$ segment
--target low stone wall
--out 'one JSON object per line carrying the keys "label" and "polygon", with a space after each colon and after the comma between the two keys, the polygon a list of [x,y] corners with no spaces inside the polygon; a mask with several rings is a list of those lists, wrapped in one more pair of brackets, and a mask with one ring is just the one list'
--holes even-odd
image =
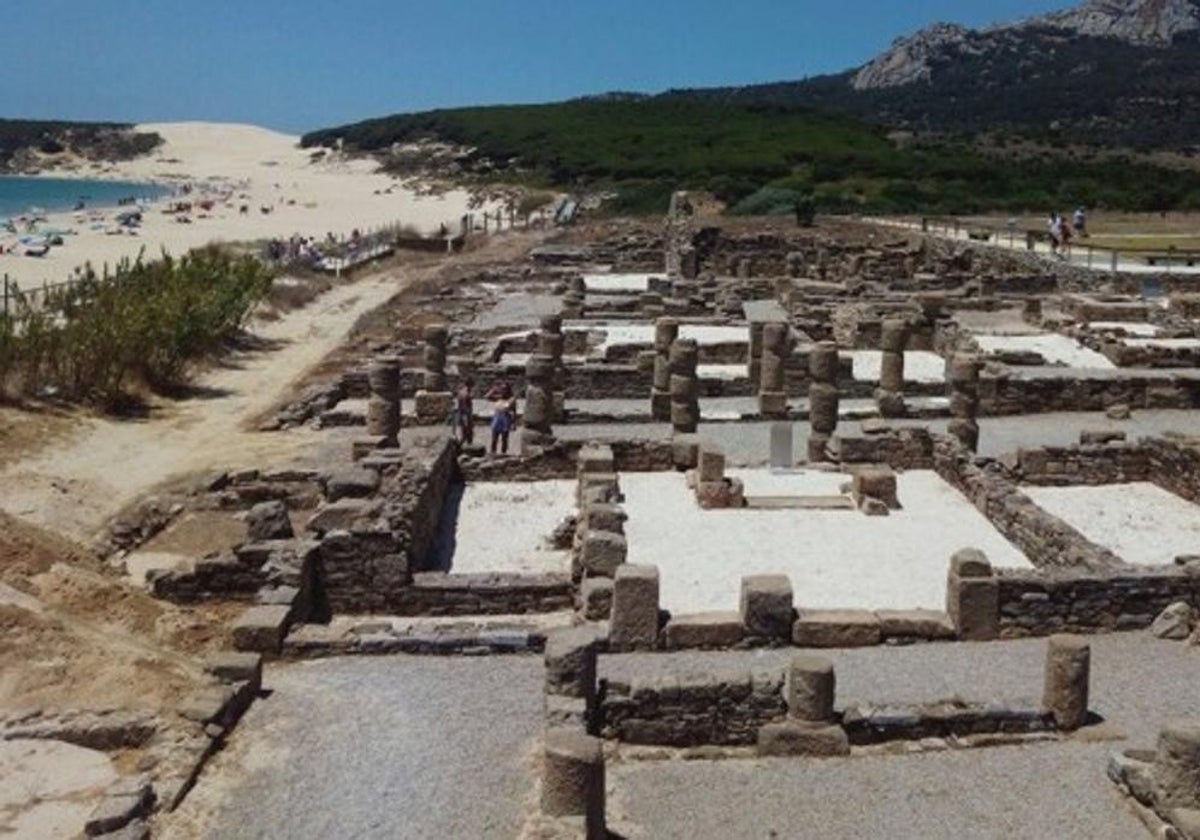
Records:
{"label": "low stone wall", "polygon": [[1018,452],[1016,464],[1008,471],[1016,482],[1033,485],[1052,486],[1100,485],[1155,480],[1150,448],[1143,445],[1114,442],[1101,445],[1082,445],[1066,447],[1048,447],[1030,450],[1023,449]]}
{"label": "low stone wall", "polygon": [[1200,347],[1131,346],[1117,341],[1103,341],[1095,348],[1120,368],[1200,368]]}
{"label": "low stone wall", "polygon": [[916,427],[888,428],[881,426],[878,432],[854,437],[836,435],[831,443],[831,453],[842,463],[867,463],[886,464],[897,470],[925,470],[934,468],[934,438],[927,429]]}
{"label": "low stone wall", "polygon": [[1076,572],[1069,570],[996,570],[999,595],[999,635],[1003,638],[1046,635],[1061,632],[1086,632],[1139,629],[1150,626],[1157,615],[1171,603],[1185,601],[1195,606],[1200,604],[1200,582],[1196,568],[1174,567],[1130,568],[1108,572]]}
{"label": "low stone wall", "polygon": [[746,746],[756,743],[759,729],[766,724],[783,720],[787,714],[787,706],[783,693],[784,676],[782,670],[714,672],[687,678],[660,677],[628,684],[609,679],[601,684],[601,711],[603,736],[626,743],[681,747],[705,745]]}
{"label": "low stone wall", "polygon": [[505,573],[455,574],[428,572],[415,574],[412,583],[398,591],[392,601],[394,612],[400,615],[456,616],[475,615],[512,615],[549,612],[572,609],[574,598],[570,576],[565,574],[527,574]]}
{"label": "low stone wall", "polygon": [[1200,374],[1194,371],[1158,372],[1136,371],[1090,372],[1085,376],[1064,367],[1061,374],[1048,375],[1043,367],[1036,376],[1013,369],[1000,374],[985,372],[979,379],[980,414],[986,416],[1006,416],[1032,413],[1102,411],[1115,404],[1126,404],[1134,408],[1165,408],[1188,409],[1200,406]]}
{"label": "low stone wall", "polygon": [[1200,440],[1175,435],[1142,441],[1149,454],[1150,464],[1148,474],[1157,485],[1193,503],[1200,503]]}
{"label": "low stone wall", "polygon": [[412,573],[422,569],[428,557],[451,483],[458,478],[457,444],[446,438],[395,452],[395,457],[381,455],[361,460],[362,470],[379,469],[378,497],[383,503],[360,518],[347,522],[348,528],[330,530],[322,539],[320,552],[324,565],[329,602],[335,612],[385,612],[399,607],[402,589],[410,582]]}
{"label": "low stone wall", "polygon": [[1124,568],[1125,564],[1112,552],[1092,542],[1065,522],[1042,509],[1026,496],[998,465],[979,465],[957,441],[939,435],[935,447],[935,469],[942,478],[961,492],[1008,540],[1021,549],[1032,563],[1039,568],[1070,568],[1101,572]]}

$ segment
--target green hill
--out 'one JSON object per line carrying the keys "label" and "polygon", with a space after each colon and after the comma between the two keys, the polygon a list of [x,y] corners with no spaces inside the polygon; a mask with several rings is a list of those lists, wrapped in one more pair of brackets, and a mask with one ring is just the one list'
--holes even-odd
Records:
{"label": "green hill", "polygon": [[0,119],[0,172],[20,170],[34,164],[41,155],[54,155],[69,152],[91,160],[126,160],[149,152],[162,143],[162,138],[154,133],[135,131],[132,125],[117,123],[88,123]]}
{"label": "green hill", "polygon": [[1020,159],[980,152],[968,143],[940,138],[896,142],[882,129],[851,117],[788,104],[742,103],[728,97],[631,97],[609,96],[543,105],[480,107],[396,115],[314,132],[301,138],[303,147],[337,146],[378,155],[385,166],[391,162],[393,145],[429,139],[470,149],[457,158],[462,174],[489,181],[518,181],[537,186],[614,192],[618,198],[609,206],[620,212],[662,212],[674,188],[709,189],[740,212],[779,212],[789,210],[799,195],[812,195],[821,210],[923,213],[1043,210],[1077,204],[1131,210],[1200,208],[1200,172],[1166,169],[1125,156],[1085,156],[1048,152]]}

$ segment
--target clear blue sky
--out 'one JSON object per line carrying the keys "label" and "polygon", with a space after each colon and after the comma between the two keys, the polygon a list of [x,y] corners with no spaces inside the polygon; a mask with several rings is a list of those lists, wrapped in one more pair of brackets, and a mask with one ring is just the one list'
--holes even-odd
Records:
{"label": "clear blue sky", "polygon": [[202,120],[248,122],[296,132],[392,113],[473,104],[546,101],[613,90],[656,91],[672,87],[727,85],[783,80],[839,71],[863,63],[898,37],[937,20],[979,25],[1019,18],[1071,4],[1068,0],[713,0],[310,0],[25,0],[0,26],[0,117],[136,121]]}

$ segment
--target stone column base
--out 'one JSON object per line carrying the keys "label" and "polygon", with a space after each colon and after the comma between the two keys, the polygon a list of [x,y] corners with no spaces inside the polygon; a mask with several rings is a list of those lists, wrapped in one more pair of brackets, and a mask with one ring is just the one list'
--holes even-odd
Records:
{"label": "stone column base", "polygon": [[433,425],[448,424],[454,407],[453,395],[449,392],[430,392],[422,390],[415,393],[414,406],[418,424],[423,425]]}
{"label": "stone column base", "polygon": [[651,396],[651,414],[653,419],[657,421],[670,422],[671,418],[671,399],[669,391],[653,389]]}
{"label": "stone column base", "polygon": [[759,411],[762,416],[771,419],[785,419],[788,415],[787,394],[783,392],[760,392],[758,396]]}

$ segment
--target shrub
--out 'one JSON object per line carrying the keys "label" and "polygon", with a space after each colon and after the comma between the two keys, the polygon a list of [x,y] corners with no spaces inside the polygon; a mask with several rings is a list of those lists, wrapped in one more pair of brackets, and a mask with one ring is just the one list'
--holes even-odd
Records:
{"label": "shrub", "polygon": [[78,280],[43,294],[36,305],[10,285],[10,310],[0,321],[0,384],[23,393],[54,392],[65,398],[114,404],[126,395],[128,386],[136,380],[157,388],[173,387],[183,382],[187,363],[216,351],[242,327],[253,306],[271,289],[271,273],[255,259],[210,247],[174,259],[164,254],[160,261],[146,262],[140,259],[122,262],[113,273],[96,274],[89,266]]}

